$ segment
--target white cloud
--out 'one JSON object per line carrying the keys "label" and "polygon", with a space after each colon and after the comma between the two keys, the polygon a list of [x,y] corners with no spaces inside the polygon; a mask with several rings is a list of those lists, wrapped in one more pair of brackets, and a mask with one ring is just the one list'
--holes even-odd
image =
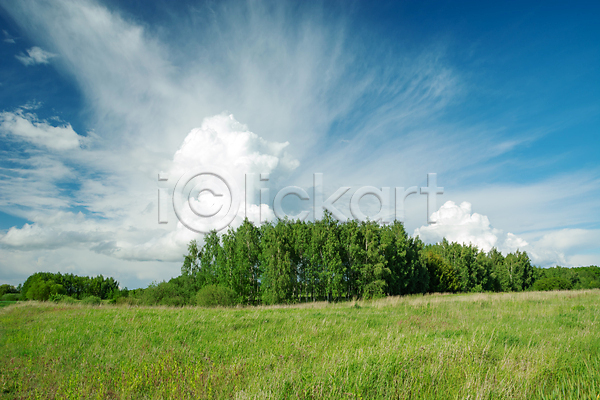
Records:
{"label": "white cloud", "polygon": [[[202,240],[202,236],[188,229],[170,212],[170,228],[157,224],[157,211],[152,199],[147,196],[135,196],[136,191],[149,193],[152,197],[156,192],[157,182],[141,181],[142,185],[86,180],[85,184],[77,194],[79,202],[90,202],[88,209],[98,209],[105,213],[108,218],[98,219],[90,215],[60,211],[60,204],[56,204],[46,213],[29,213],[27,217],[36,222],[19,228],[13,227],[0,237],[0,244],[5,248],[27,251],[68,248],[91,251],[123,260],[180,262],[190,239]],[[288,174],[299,164],[285,152],[286,143],[278,143],[265,140],[234,119],[232,115],[220,114],[204,120],[201,127],[191,131],[173,157],[172,166],[167,171],[170,181],[171,190],[176,181],[186,172],[198,166],[225,168],[236,180],[237,187],[244,188],[244,174],[248,172],[268,173],[275,179]],[[245,205],[242,201],[238,215],[232,226],[238,225],[243,220]],[[250,217],[256,220],[258,205],[251,209]],[[263,205],[263,212],[272,218],[272,211]],[[37,203],[37,211],[43,205]]]}
{"label": "white cloud", "polygon": [[549,248],[553,248],[562,251],[570,249],[583,249],[600,245],[600,230],[578,229],[562,229],[545,234],[538,242],[539,244]]}
{"label": "white cloud", "polygon": [[48,147],[47,148],[60,151],[73,149],[79,147],[83,138],[74,131],[70,124],[66,124],[62,126],[52,126],[46,121],[39,121],[36,115],[31,113],[24,113],[20,110],[13,112],[0,112],[0,132],[6,135],[11,135],[16,138],[29,142],[35,145]]}
{"label": "white cloud", "polygon": [[513,252],[527,248],[528,242],[522,238],[518,237],[512,233],[508,232],[506,236],[502,248],[508,252]]}
{"label": "white cloud", "polygon": [[[42,49],[36,46],[27,50],[27,55],[21,54],[14,56],[26,66],[34,65],[39,64],[49,64],[50,60],[56,56],[56,54],[51,53]],[[10,40],[14,43],[14,40],[10,39],[5,39],[5,41]]]}
{"label": "white cloud", "polygon": [[159,281],[180,275],[181,262],[149,261],[142,262],[119,259],[102,254],[93,253],[88,250],[68,248],[61,248],[57,249],[33,249],[29,251],[24,251],[8,249],[3,249],[0,259],[0,274],[2,281],[16,286],[24,281],[26,277],[36,272],[42,271],[68,273],[86,276],[104,275],[113,277],[119,281],[122,286],[126,286],[130,288],[145,287],[152,281]]}
{"label": "white cloud", "polygon": [[[268,141],[250,131],[247,126],[236,121],[233,115],[221,114],[204,119],[200,128],[193,129],[185,138],[179,150],[175,153],[169,175],[179,176],[197,166],[214,166],[228,169],[229,171],[242,179],[244,173],[271,173],[276,170],[288,174],[300,164],[285,151],[290,142],[281,143]],[[243,186],[243,180],[239,180],[238,184]]]}
{"label": "white cloud", "polygon": [[[409,53],[393,42],[369,43],[368,55],[345,15],[327,21],[320,6],[302,5],[292,13],[282,1],[267,7],[260,2],[223,3],[197,7],[167,30],[135,21],[92,0],[21,1],[1,3],[32,41],[60,56],[53,65],[79,85],[95,137],[87,148],[70,125],[56,126],[26,114],[7,113],[5,135],[35,143],[37,151],[28,153],[29,158],[3,168],[0,195],[0,209],[26,218],[34,223],[10,230],[0,240],[5,269],[36,260],[36,269],[60,267],[59,253],[73,271],[89,272],[88,261],[102,274],[101,263],[118,265],[115,270],[145,271],[144,278],[169,277],[191,238],[201,238],[178,223],[171,211],[168,225],[157,225],[157,173],[169,172],[169,190],[182,172],[199,165],[222,166],[241,180],[244,172],[270,172],[272,189],[288,175],[312,181],[313,172],[325,172],[326,191],[344,185],[413,186],[425,181],[427,172],[437,172],[448,196],[452,176],[480,170],[480,164],[515,148],[515,140],[498,140],[503,132],[482,126],[441,125],[436,117],[462,92],[461,76],[445,62],[443,45]],[[519,224],[545,214],[543,210],[515,212],[523,202],[543,204],[544,195],[551,195],[556,204],[565,199],[549,182],[539,196],[527,190],[504,191],[497,187],[483,195],[480,187],[464,198],[500,225],[509,220],[522,232],[528,229]],[[461,205],[445,216],[447,224],[419,231],[433,240],[443,233],[484,247],[505,245],[506,249],[535,242],[539,237],[503,235],[482,216]],[[413,195],[407,199],[407,220],[417,227],[413,214],[425,220],[425,197]],[[494,214],[485,204],[494,204],[502,212]],[[86,215],[71,212],[73,206],[85,209]],[[574,211],[562,206],[558,218]],[[341,146],[337,136],[343,128],[345,135]],[[15,154],[3,153],[6,158],[16,159]],[[77,187],[64,190],[65,182]],[[304,168],[295,168],[300,159]]]}
{"label": "white cloud", "polygon": [[414,235],[419,237],[426,242],[436,242],[440,241],[445,237],[448,241],[474,245],[483,250],[488,251],[497,245],[499,231],[491,227],[487,217],[476,213],[471,213],[471,204],[467,202],[462,202],[459,206],[451,201],[447,201],[440,209],[432,214],[432,219],[437,223],[415,229]]}
{"label": "white cloud", "polygon": [[448,241],[474,245],[487,252],[494,246],[505,254],[509,252],[526,251],[534,264],[542,266],[580,266],[600,263],[600,250],[587,255],[577,254],[581,249],[597,249],[600,242],[600,229],[565,229],[539,233],[528,233],[528,240],[509,232],[505,235],[501,230],[492,227],[487,216],[471,212],[471,203],[463,202],[458,206],[453,201],[448,201],[432,216],[438,221],[434,224],[428,225],[415,229],[414,236],[418,236],[427,243],[435,243],[440,241],[445,237]]}
{"label": "white cloud", "polygon": [[[453,185],[445,184],[445,194],[459,201],[467,201],[474,205],[479,212],[488,216],[495,221],[494,225],[499,229],[526,232],[535,232],[560,229],[597,223],[595,215],[600,215],[600,204],[597,200],[600,195],[600,169],[584,169],[577,171],[556,175],[545,180],[524,184],[511,184],[503,183],[474,185],[468,189],[457,188]],[[447,175],[446,180],[453,177]]]}

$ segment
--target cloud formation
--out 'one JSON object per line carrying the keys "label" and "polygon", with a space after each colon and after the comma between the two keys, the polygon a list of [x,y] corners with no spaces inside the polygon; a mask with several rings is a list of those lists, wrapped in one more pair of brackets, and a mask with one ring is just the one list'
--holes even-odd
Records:
{"label": "cloud formation", "polygon": [[40,121],[34,113],[24,113],[21,109],[15,112],[0,112],[0,133],[6,135],[10,135],[14,138],[24,140],[37,146],[43,146],[49,149],[61,151],[73,149],[79,147],[84,137],[77,134],[68,123],[62,126],[55,126],[51,125],[45,120]]}
{"label": "cloud formation", "polygon": [[486,252],[494,247],[504,253],[514,252],[518,250],[527,252],[535,265],[550,266],[556,265],[567,266],[578,266],[591,264],[598,261],[598,254],[577,255],[578,250],[594,247],[600,240],[600,229],[567,229],[555,230],[538,235],[532,235],[528,240],[509,232],[505,234],[500,230],[492,227],[487,216],[472,212],[472,205],[466,201],[457,206],[453,201],[447,201],[432,217],[438,221],[434,224],[422,226],[414,230],[414,236],[418,236],[427,243],[436,243],[445,238],[449,241],[464,244],[471,244]]}
{"label": "cloud formation", "polygon": [[[3,150],[0,210],[31,221],[23,227],[11,227],[0,239],[0,275],[26,262],[44,269],[62,267],[56,253],[69,259],[69,269],[87,271],[90,258],[97,273],[105,273],[101,264],[115,262],[117,278],[135,270],[139,279],[167,279],[180,271],[178,266],[190,240],[202,237],[182,226],[170,210],[166,226],[157,224],[157,173],[164,172],[170,177],[164,188],[170,190],[182,172],[201,165],[223,167],[237,178],[238,186],[243,187],[243,173],[270,173],[271,188],[291,184],[310,188],[313,172],[325,172],[325,191],[330,194],[340,186],[423,186],[428,172],[436,172],[447,192],[496,168],[493,160],[528,142],[530,135],[519,132],[519,140],[503,137],[503,129],[480,122],[474,125],[439,120],[465,93],[464,76],[446,59],[443,41],[410,50],[393,39],[366,41],[344,9],[334,16],[317,3],[235,2],[207,3],[173,12],[175,23],[168,25],[168,15],[155,26],[93,0],[0,1],[28,39],[53,53],[34,47],[18,59],[26,65],[54,61],[51,65],[76,84],[84,98],[86,137],[79,134],[67,123],[57,124],[22,111],[3,111],[0,126],[7,144],[21,143],[20,152]],[[483,248],[522,249],[542,239],[560,220],[565,226],[579,223],[597,207],[597,172],[575,189],[573,175],[525,188],[492,185],[463,193],[467,203],[444,205],[437,225],[417,228],[421,237],[433,242],[445,235],[451,240],[470,242]],[[573,247],[561,248],[559,254],[546,251],[554,243],[574,233],[570,231],[545,238],[535,254],[538,260],[574,262]],[[407,198],[407,229],[421,226],[426,217],[424,196]]]}
{"label": "cloud formation", "polygon": [[[169,216],[170,226],[157,224],[157,208],[153,201],[145,197],[148,202],[123,203],[124,199],[135,199],[135,193],[141,187],[136,185],[122,185],[123,192],[110,192],[116,187],[108,183],[109,188],[93,181],[87,181],[86,186],[80,190],[78,202],[92,201],[102,210],[106,210],[108,206],[96,204],[101,201],[126,209],[122,219],[109,212],[106,218],[100,219],[82,213],[64,212],[49,205],[49,213],[28,215],[35,223],[10,228],[6,234],[0,236],[0,244],[7,249],[30,251],[65,248],[88,249],[96,253],[131,261],[180,261],[187,245],[192,238],[202,241],[202,236],[188,229],[170,211]],[[236,121],[232,115],[220,114],[205,119],[199,128],[191,130],[173,157],[171,166],[166,172],[170,179],[170,190],[183,174],[199,166],[218,167],[226,169],[235,177],[237,186],[244,189],[244,173],[267,173],[277,179],[288,175],[299,163],[285,151],[287,144],[267,141],[249,130],[247,126]],[[232,227],[240,224],[244,217],[245,205],[243,201]],[[156,193],[157,182],[142,181],[145,188],[147,184],[155,186],[145,192]],[[258,205],[250,210],[251,218],[257,219]],[[272,211],[267,207],[261,210],[272,218]],[[81,163],[87,158],[83,156],[73,160]],[[171,203],[171,198],[165,200]]]}
{"label": "cloud formation", "polygon": [[491,227],[488,217],[476,213],[472,213],[472,205],[466,201],[457,206],[453,201],[448,201],[440,207],[440,209],[432,214],[432,218],[436,223],[415,229],[414,235],[429,243],[441,241],[444,238],[451,242],[456,242],[466,244],[472,244],[487,252],[493,247],[497,246],[499,231]]}
{"label": "cloud formation", "polygon": [[[29,66],[39,64],[49,64],[51,59],[57,56],[57,55],[42,49],[39,47],[35,46],[27,50],[27,55],[22,53],[15,56],[18,60],[26,66]],[[5,41],[10,40],[14,43],[14,40],[10,39],[5,39]]]}
{"label": "cloud formation", "polygon": [[10,44],[14,44],[16,43],[14,38],[5,30],[1,31],[3,32],[4,38],[4,42]]}

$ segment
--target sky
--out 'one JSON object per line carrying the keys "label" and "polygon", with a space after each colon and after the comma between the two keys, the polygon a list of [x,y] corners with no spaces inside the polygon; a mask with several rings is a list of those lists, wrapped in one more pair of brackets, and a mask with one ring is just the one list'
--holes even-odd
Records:
{"label": "sky", "polygon": [[[334,203],[342,215],[352,218],[352,196],[363,187],[426,188],[429,173],[435,173],[443,194],[437,195],[435,209],[428,211],[428,196],[416,192],[404,200],[405,229],[430,244],[442,239],[473,244],[486,252],[494,246],[503,252],[526,251],[534,264],[542,267],[600,265],[600,29],[597,23],[600,5],[592,2],[473,2],[417,1],[184,1],[0,0],[0,283],[18,284],[37,271],[111,276],[130,289],[178,276],[189,241],[204,238],[190,210],[218,210],[225,185],[210,193],[201,189],[219,183],[208,175],[194,177],[194,171],[218,171],[245,194],[235,206],[221,208],[235,227],[246,216],[260,223],[260,214],[274,219],[273,198],[286,186],[302,188],[310,199],[286,196],[281,206],[287,215],[314,214],[314,174],[321,174],[324,200],[343,187],[350,188]],[[381,205],[372,194],[358,201],[360,211],[370,218],[377,216]],[[175,191],[182,190],[188,203],[173,201]]]}

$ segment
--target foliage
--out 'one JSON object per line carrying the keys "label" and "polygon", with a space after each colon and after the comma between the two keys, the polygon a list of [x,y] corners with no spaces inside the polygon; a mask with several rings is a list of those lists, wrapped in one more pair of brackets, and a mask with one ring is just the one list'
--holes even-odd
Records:
{"label": "foliage", "polygon": [[21,300],[21,294],[17,293],[7,293],[1,296],[0,299],[2,301],[17,301]]}
{"label": "foliage", "polygon": [[15,294],[19,293],[19,290],[13,286],[8,284],[3,284],[1,285],[0,286],[0,298],[6,294]]}
{"label": "foliage", "polygon": [[239,303],[238,295],[231,289],[225,286],[213,285],[204,286],[197,294],[196,299],[196,304],[203,307],[226,306],[233,306]]}
{"label": "foliage", "polygon": [[38,272],[28,277],[22,287],[21,292],[28,300],[38,300],[45,301],[49,299],[51,295],[62,294],[78,299],[93,295],[103,299],[116,298],[121,294],[118,282],[111,277],[105,278],[101,275],[94,277],[82,277],[71,274],[67,274],[43,272]]}
{"label": "foliage", "polygon": [[81,304],[88,305],[99,305],[102,303],[102,299],[100,297],[91,295],[91,296],[86,297],[81,300]]}
{"label": "foliage", "polygon": [[[396,221],[388,225],[381,225],[375,222],[338,221],[326,212],[324,218],[315,222],[280,220],[275,223],[265,223],[258,229],[246,219],[238,229],[231,228],[220,237],[214,230],[207,235],[202,246],[192,240],[184,257],[182,277],[190,281],[190,286],[197,290],[207,285],[218,285],[231,288],[245,304],[281,304],[324,300],[333,301],[356,298],[370,299],[387,296],[434,292],[520,291],[529,289],[537,276],[526,253],[518,251],[504,256],[494,248],[488,254],[473,246],[443,241],[437,244],[425,246],[419,238],[409,237],[402,224]],[[142,300],[144,304],[162,304],[148,293]],[[185,304],[193,303],[186,294]],[[151,287],[145,290],[152,293],[157,288]]]}
{"label": "foliage", "polygon": [[535,282],[533,286],[533,290],[539,291],[560,290],[569,290],[573,288],[572,283],[568,280],[564,278],[558,277],[547,277],[545,278],[539,279]]}
{"label": "foliage", "polygon": [[206,235],[202,244],[192,240],[185,255],[180,276],[161,282],[154,282],[144,289],[120,290],[114,278],[94,277],[80,277],[70,274],[40,272],[32,275],[18,288],[2,284],[2,290],[14,292],[21,288],[21,299],[60,301],[64,298],[82,299],[89,296],[95,296],[112,304],[180,306],[197,304],[199,291],[210,286],[207,293],[227,289],[236,304],[290,304],[304,302],[374,299],[386,296],[449,292],[516,292],[530,290],[555,290],[600,288],[600,268],[595,266],[575,268],[558,267],[545,269],[532,266],[527,253],[518,251],[504,255],[494,247],[487,253],[474,246],[448,242],[445,238],[438,244],[426,245],[417,237],[410,237],[399,221],[384,226],[375,222],[338,221],[326,212],[324,218],[315,222],[282,220],[257,227],[246,219],[236,230],[232,228],[220,235],[213,231]]}
{"label": "foliage", "polygon": [[600,268],[596,266],[568,268],[558,266],[551,268],[535,268],[534,272],[534,276],[536,280],[533,286],[533,290],[559,290],[582,289],[587,289],[600,288]]}

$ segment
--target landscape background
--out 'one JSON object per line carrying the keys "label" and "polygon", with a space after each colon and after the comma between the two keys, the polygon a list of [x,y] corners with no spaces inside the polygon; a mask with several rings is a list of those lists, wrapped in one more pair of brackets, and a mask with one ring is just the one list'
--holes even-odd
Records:
{"label": "landscape background", "polygon": [[[405,231],[431,244],[446,239],[504,252],[526,251],[536,267],[600,265],[599,81],[597,77],[600,34],[596,21],[600,6],[589,2],[485,4],[477,2],[328,2],[210,1],[202,2],[78,1],[0,0],[0,231],[0,281],[17,286],[33,273],[42,271],[113,277],[124,287],[139,288],[178,276],[189,242],[203,237],[184,228],[170,211],[168,225],[157,222],[157,188],[171,189],[178,174],[200,164],[224,167],[242,183],[243,173],[270,173],[271,193],[292,183],[310,190],[313,173],[323,172],[326,197],[341,186],[426,186],[426,173],[435,172],[445,193],[438,199],[438,224],[427,225],[426,196],[412,195],[406,199]],[[311,208],[293,197],[286,206],[292,212]],[[363,208],[374,215],[377,205],[365,198]],[[156,180],[161,171],[174,177],[164,184]]]}

